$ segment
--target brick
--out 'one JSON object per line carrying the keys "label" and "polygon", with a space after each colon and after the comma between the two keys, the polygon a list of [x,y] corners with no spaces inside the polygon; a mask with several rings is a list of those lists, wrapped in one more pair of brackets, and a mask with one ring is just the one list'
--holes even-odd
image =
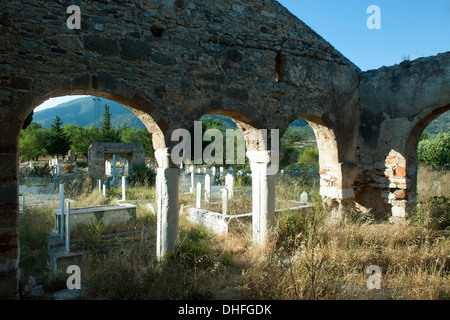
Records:
{"label": "brick", "polygon": [[398,166],[395,171],[396,178],[397,177],[403,177],[403,178],[407,177],[407,174],[406,167],[404,167]]}
{"label": "brick", "polygon": [[137,105],[138,105],[141,111],[144,111],[150,114],[154,109],[150,98],[144,93],[138,94],[140,93],[136,93],[132,101]]}
{"label": "brick", "polygon": [[165,133],[169,128],[169,126],[166,120],[165,119],[161,119],[157,124],[163,133]]}

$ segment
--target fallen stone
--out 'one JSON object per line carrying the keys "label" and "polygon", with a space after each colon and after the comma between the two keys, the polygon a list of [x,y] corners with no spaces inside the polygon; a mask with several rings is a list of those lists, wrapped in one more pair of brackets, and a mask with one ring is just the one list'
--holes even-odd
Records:
{"label": "fallen stone", "polygon": [[43,287],[42,285],[36,285],[30,290],[29,295],[33,297],[39,297],[43,296],[44,292]]}
{"label": "fallen stone", "polygon": [[87,289],[82,287],[81,289],[65,289],[54,293],[53,295],[53,299],[56,300],[71,300],[80,297],[86,290]]}

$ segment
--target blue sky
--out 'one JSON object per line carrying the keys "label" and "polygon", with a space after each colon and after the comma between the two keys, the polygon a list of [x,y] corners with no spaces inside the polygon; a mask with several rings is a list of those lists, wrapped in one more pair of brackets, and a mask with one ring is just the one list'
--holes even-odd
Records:
{"label": "blue sky", "polygon": [[[331,44],[345,56],[364,71],[400,63],[403,57],[408,55],[412,58],[417,58],[435,55],[442,52],[450,51],[450,0],[314,0],[277,0]],[[377,5],[381,12],[381,30],[369,30],[366,25],[367,19],[372,15],[367,13],[367,8],[371,5]]]}
{"label": "blue sky", "polygon": [[[450,51],[450,0],[291,0],[279,0],[279,2],[309,26],[355,64],[364,71],[400,63],[403,57],[408,56],[412,59],[435,55],[442,52]],[[367,13],[367,8],[371,5],[377,5],[381,11],[381,30],[369,30],[366,25],[367,19],[372,15]],[[48,100],[34,111],[42,110],[76,98],[81,96],[68,96]]]}

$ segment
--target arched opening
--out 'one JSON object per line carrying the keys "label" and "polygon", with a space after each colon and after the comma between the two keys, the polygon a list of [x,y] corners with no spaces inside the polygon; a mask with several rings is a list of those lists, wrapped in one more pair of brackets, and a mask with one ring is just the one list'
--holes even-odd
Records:
{"label": "arched opening", "polygon": [[198,181],[202,184],[202,208],[217,212],[222,212],[222,193],[225,188],[228,193],[228,204],[227,215],[251,213],[251,186],[252,182],[250,165],[247,156],[249,133],[253,128],[248,122],[248,118],[236,112],[225,110],[212,110],[198,118],[188,131],[190,137],[188,154],[184,154],[180,184],[181,189],[184,196],[182,202],[188,202],[192,205],[196,205],[195,195]]}
{"label": "arched opening", "polygon": [[450,166],[450,104],[444,107],[437,109],[417,124],[411,132],[407,145],[405,160],[407,164],[407,187],[404,201],[408,201],[411,208],[410,212],[415,215],[414,219],[419,220],[429,227],[445,230],[450,224],[448,199],[450,198],[450,190],[449,186],[450,176],[449,170]]}
{"label": "arched opening", "polygon": [[[89,175],[88,160],[88,147],[97,141],[139,143],[143,148],[147,162],[154,162],[154,150],[152,144],[156,142],[161,149],[165,144],[163,134],[151,117],[138,110],[135,103],[126,99],[100,91],[75,92],[95,95],[55,108],[55,110],[46,109],[47,117],[36,111],[33,115],[33,123],[26,120],[18,138],[17,165],[20,210],[16,225],[20,248],[21,289],[27,284],[28,276],[38,274],[45,279],[52,270],[48,270],[47,235],[56,234],[52,249],[61,246],[61,223],[55,211],[60,210],[59,185],[64,183],[65,199],[73,199],[72,209],[116,206],[116,202],[123,199],[121,186],[111,187],[107,183],[114,175],[118,181],[123,173],[128,174],[127,162],[131,161],[131,154],[125,153],[103,154],[103,166],[116,155],[116,173],[100,181],[106,186],[105,198],[101,185]],[[88,221],[75,230],[71,230],[71,250],[90,249],[94,250],[105,245],[104,235],[116,240],[116,234],[122,232],[129,233],[140,229],[146,230],[144,238],[155,238],[156,214],[147,206],[148,202],[155,202],[155,172],[145,167],[144,161],[137,180],[149,182],[131,193],[126,193],[126,200],[138,201],[134,209],[130,206],[120,214],[123,219],[105,212],[97,213]],[[35,160],[36,166],[23,171],[18,158],[28,159]],[[31,173],[36,177],[28,180],[32,186],[24,186],[22,178]],[[51,151],[50,156],[48,149],[55,141],[64,145]],[[29,107],[29,113],[37,107],[44,99],[39,99]],[[41,150],[24,150],[36,146],[37,142],[43,142]],[[45,98],[58,96],[59,92],[47,94]],[[73,172],[67,171],[73,163],[76,168]],[[41,188],[36,184],[41,182],[46,184]],[[128,176],[128,182],[133,183],[132,177]],[[64,135],[63,140],[54,139]],[[150,175],[151,180],[145,180]],[[108,108],[102,104],[107,103]],[[89,269],[86,265],[85,271]]]}
{"label": "arched opening", "polygon": [[302,193],[305,192],[309,195],[308,200],[317,200],[321,201],[328,207],[333,208],[339,206],[340,200],[349,198],[353,195],[347,190],[343,190],[341,166],[338,160],[338,147],[336,138],[333,129],[323,120],[315,116],[310,116],[306,115],[299,118],[292,122],[285,132],[281,140],[281,149],[284,155],[281,161],[280,172],[277,186],[277,198],[298,201],[306,199],[304,193],[302,198]]}
{"label": "arched opening", "polygon": [[[301,193],[305,191],[310,194],[312,193],[319,194],[320,188],[320,162],[319,151],[315,131],[311,125],[307,120],[299,118],[291,123],[284,133],[280,140],[280,148],[284,156],[280,161],[280,168],[279,175],[281,179],[278,179],[277,190],[277,198],[284,198],[292,200],[300,200]],[[281,187],[286,185],[286,188]]]}

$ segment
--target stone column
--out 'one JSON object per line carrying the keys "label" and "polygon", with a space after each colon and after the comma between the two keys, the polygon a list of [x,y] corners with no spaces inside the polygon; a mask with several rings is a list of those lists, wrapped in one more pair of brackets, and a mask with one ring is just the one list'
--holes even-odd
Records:
{"label": "stone column", "polygon": [[275,225],[275,179],[278,168],[278,164],[271,164],[270,152],[266,151],[247,151],[247,157],[249,157],[252,174],[252,205],[253,241],[258,244],[265,245],[269,239],[270,232],[274,229]]}
{"label": "stone column", "polygon": [[172,163],[168,149],[160,149],[155,151],[155,155],[158,163],[156,182],[157,194],[156,200],[157,204],[157,250],[156,254],[159,259],[163,258],[166,254],[175,251],[178,243],[177,242],[179,219],[179,197],[178,190],[180,175],[180,168]]}
{"label": "stone column", "polygon": [[19,247],[18,228],[19,206],[18,167],[18,131],[14,121],[0,121],[0,222],[0,297],[8,297],[13,298],[17,297],[19,286],[20,271],[19,268]]}

